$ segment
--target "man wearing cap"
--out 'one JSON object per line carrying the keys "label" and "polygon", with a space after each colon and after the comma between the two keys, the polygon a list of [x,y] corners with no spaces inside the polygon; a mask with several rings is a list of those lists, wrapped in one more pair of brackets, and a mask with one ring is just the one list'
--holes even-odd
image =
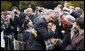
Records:
{"label": "man wearing cap", "polygon": [[64,50],[69,49],[71,48],[66,47],[71,44],[71,30],[70,30],[72,25],[75,20],[75,18],[70,15],[68,15],[61,20],[64,31],[62,31],[64,36],[63,40],[59,39],[58,41],[58,45],[62,46]]}
{"label": "man wearing cap", "polygon": [[63,27],[65,30],[63,42],[62,44],[64,49],[68,48],[67,47],[71,42],[71,30],[70,30],[73,22],[75,21],[75,18],[70,15],[66,15],[68,16],[64,17],[64,19],[62,19]]}

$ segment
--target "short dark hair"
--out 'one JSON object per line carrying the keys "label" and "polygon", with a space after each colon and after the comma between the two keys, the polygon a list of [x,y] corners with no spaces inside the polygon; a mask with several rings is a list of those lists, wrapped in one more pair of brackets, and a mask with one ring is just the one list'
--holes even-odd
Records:
{"label": "short dark hair", "polygon": [[83,28],[84,30],[84,17],[80,17],[76,19],[77,26],[78,24],[82,30]]}
{"label": "short dark hair", "polygon": [[18,9],[18,7],[14,6],[11,8],[11,10],[16,9]]}
{"label": "short dark hair", "polygon": [[28,24],[30,21],[30,19],[25,19],[25,24]]}
{"label": "short dark hair", "polygon": [[55,24],[55,25],[57,24],[53,21],[49,21],[48,23],[52,23],[52,25]]}
{"label": "short dark hair", "polygon": [[25,19],[24,24],[23,22],[24,26],[23,28],[26,29],[27,27],[27,25],[30,21],[30,19]]}

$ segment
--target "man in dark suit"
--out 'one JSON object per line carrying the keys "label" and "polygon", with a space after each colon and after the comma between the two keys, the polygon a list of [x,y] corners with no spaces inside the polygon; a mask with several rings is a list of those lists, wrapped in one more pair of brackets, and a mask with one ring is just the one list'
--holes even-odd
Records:
{"label": "man in dark suit", "polygon": [[37,40],[39,45],[35,46],[38,47],[40,47],[41,50],[46,50],[45,44],[44,40],[46,40],[54,36],[56,36],[54,33],[55,28],[52,28],[52,31],[48,32],[47,24],[48,22],[53,20],[55,16],[55,13],[53,11],[49,11],[45,13],[47,14],[42,18],[35,22],[34,27],[37,32],[38,36],[36,39]]}
{"label": "man in dark suit", "polygon": [[[19,11],[17,7],[15,6],[12,7],[11,15],[10,24],[14,29],[14,34],[16,41],[17,39],[17,35],[18,33],[16,32],[21,30],[22,32],[22,25],[25,19],[25,14]],[[19,30],[17,29],[20,28]]]}

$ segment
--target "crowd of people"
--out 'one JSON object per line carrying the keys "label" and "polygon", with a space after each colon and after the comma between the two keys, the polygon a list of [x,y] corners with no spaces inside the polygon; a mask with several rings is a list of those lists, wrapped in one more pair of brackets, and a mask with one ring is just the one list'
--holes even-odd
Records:
{"label": "crowd of people", "polygon": [[[1,36],[2,34],[1,39],[1,49],[4,50],[84,50],[84,10],[78,6],[75,7],[71,6],[69,8],[65,7],[60,4],[58,5],[53,9],[49,9],[42,7],[36,6],[35,12],[31,7],[26,9],[22,12],[15,6],[14,5],[11,9],[11,11],[7,11],[1,12]],[[4,44],[3,46],[3,42],[4,40]]]}

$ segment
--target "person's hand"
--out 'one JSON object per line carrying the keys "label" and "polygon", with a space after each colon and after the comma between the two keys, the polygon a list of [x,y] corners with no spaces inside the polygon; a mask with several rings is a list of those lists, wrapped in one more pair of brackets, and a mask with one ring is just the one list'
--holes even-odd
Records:
{"label": "person's hand", "polygon": [[76,26],[76,22],[75,22],[71,24],[74,26],[70,29],[73,30]]}
{"label": "person's hand", "polygon": [[55,45],[56,45],[56,42],[57,40],[53,38],[50,38],[50,42]]}
{"label": "person's hand", "polygon": [[68,10],[68,8],[64,7],[63,10]]}
{"label": "person's hand", "polygon": [[6,18],[9,19],[11,18],[11,15],[6,15]]}
{"label": "person's hand", "polygon": [[70,12],[72,10],[70,9],[69,9],[65,7],[64,6],[63,11],[67,11]]}
{"label": "person's hand", "polygon": [[34,34],[36,32],[35,29],[30,29],[30,31]]}
{"label": "person's hand", "polygon": [[34,36],[35,37],[37,37],[39,35],[37,34],[35,29],[32,29],[30,30]]}
{"label": "person's hand", "polygon": [[18,18],[19,18],[19,17],[18,13],[17,15],[14,16]]}
{"label": "person's hand", "polygon": [[9,35],[9,37],[12,41],[12,35]]}
{"label": "person's hand", "polygon": [[24,42],[20,42],[22,46],[23,44],[24,46]]}
{"label": "person's hand", "polygon": [[57,43],[59,39],[55,39],[56,44]]}
{"label": "person's hand", "polygon": [[64,34],[66,32],[63,30],[60,32]]}
{"label": "person's hand", "polygon": [[72,25],[74,26],[71,28],[71,40],[72,38],[75,34],[74,31],[76,26],[76,22],[75,21]]}

